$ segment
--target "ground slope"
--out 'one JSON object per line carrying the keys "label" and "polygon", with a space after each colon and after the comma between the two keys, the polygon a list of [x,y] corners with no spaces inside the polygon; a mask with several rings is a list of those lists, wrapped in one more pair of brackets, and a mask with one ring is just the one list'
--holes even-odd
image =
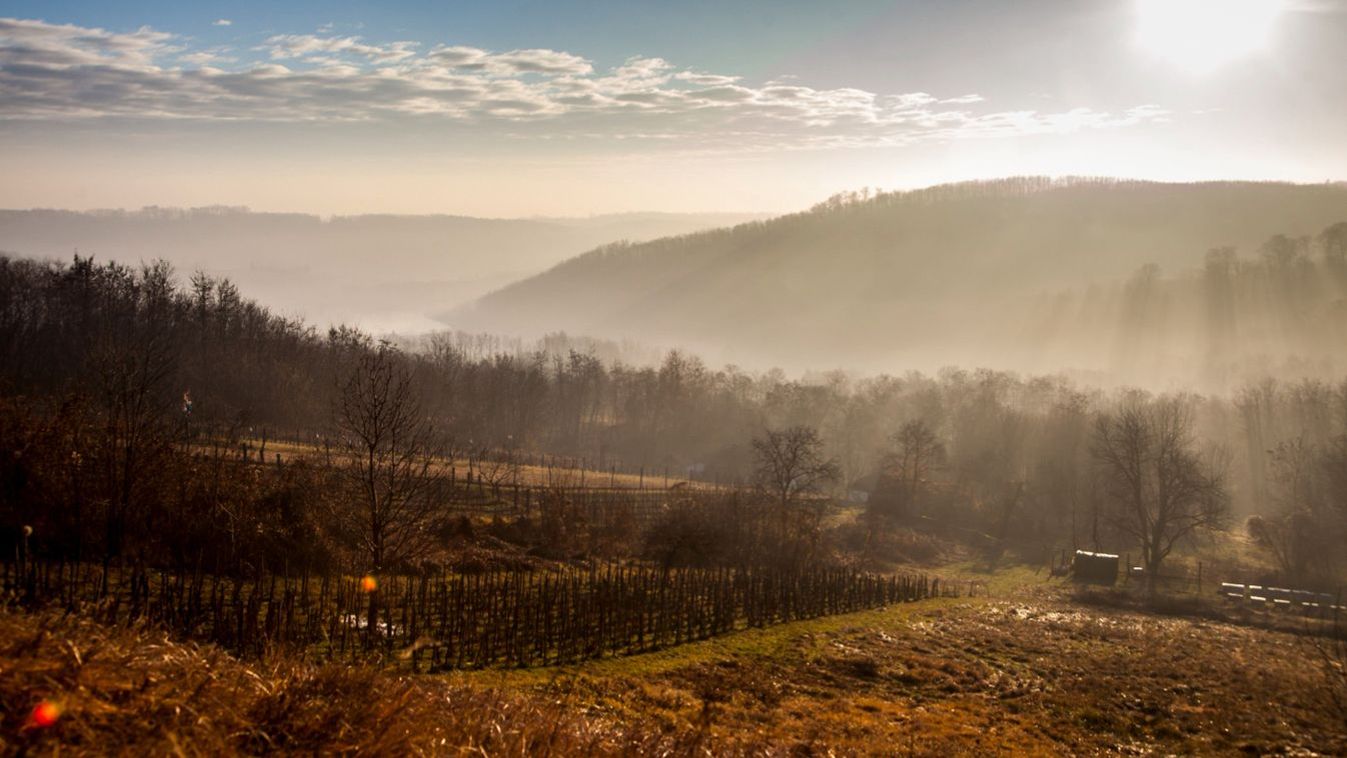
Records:
{"label": "ground slope", "polygon": [[[1297,633],[1295,620],[1243,615],[1237,609],[1209,608],[1206,616],[1161,615],[1076,597],[1072,589],[1019,571],[993,579],[989,596],[932,601],[753,630],[649,654],[556,668],[481,671],[408,677],[381,670],[298,664],[281,659],[243,663],[209,647],[177,644],[153,633],[110,630],[73,619],[0,613],[0,754],[191,754],[195,755],[359,751],[372,754],[602,755],[606,754],[719,755],[1028,755],[1259,754],[1340,755],[1347,752],[1347,716],[1334,701],[1313,638]],[[33,723],[33,708],[45,700],[64,707],[50,727]]]}
{"label": "ground slope", "polygon": [[567,692],[592,700],[585,712],[624,723],[657,723],[672,731],[708,725],[712,742],[748,751],[766,742],[782,753],[824,755],[1110,755],[1343,754],[1347,749],[1347,717],[1329,698],[1318,652],[1308,637],[1247,624],[1076,604],[1062,587],[1040,583],[980,598],[930,602],[744,633],[659,654],[593,664],[569,670],[508,675],[478,674],[465,677],[511,687],[545,679],[544,689],[565,681]]}
{"label": "ground slope", "polygon": [[1347,185],[1297,185],[1270,183],[1171,184],[1105,181],[1055,181],[1031,178],[946,186],[821,205],[810,212],[642,244],[602,248],[504,288],[450,314],[445,320],[467,328],[522,332],[561,330],[689,347],[712,357],[752,365],[902,369],[960,363],[1021,369],[1042,345],[1016,332],[1032,325],[1031,313],[1045,294],[1083,290],[1092,283],[1116,288],[1144,264],[1156,263],[1167,273],[1200,268],[1209,249],[1230,246],[1252,256],[1271,235],[1317,235],[1333,223],[1347,220]]}

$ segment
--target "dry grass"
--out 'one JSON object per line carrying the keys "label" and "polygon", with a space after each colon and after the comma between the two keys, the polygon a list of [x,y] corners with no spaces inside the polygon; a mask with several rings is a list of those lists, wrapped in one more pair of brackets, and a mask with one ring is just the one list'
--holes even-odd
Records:
{"label": "dry grass", "polygon": [[[730,638],[704,647],[699,643],[670,652],[659,667],[644,666],[638,658],[570,669],[576,691],[587,694],[590,711],[621,723],[643,720],[678,730],[705,723],[715,744],[748,749],[748,743],[767,743],[792,754],[883,755],[1224,755],[1233,753],[1347,755],[1347,727],[1326,691],[1322,667],[1303,636],[1211,620],[1168,617],[1125,609],[1078,606],[1060,585],[1021,585],[1012,599],[968,599],[871,612],[775,629],[770,644],[735,647]],[[524,677],[512,677],[515,688],[527,689]]]}
{"label": "dry grass", "polygon": [[[179,644],[146,630],[113,630],[80,620],[0,613],[0,754],[47,755],[230,755],[234,754],[503,755],[544,755],[697,754],[702,737],[695,729],[667,732],[624,727],[580,714],[573,697],[555,689],[545,695],[456,686],[431,677],[404,677],[370,668],[303,665],[279,658],[248,666],[213,648]],[[61,713],[53,725],[34,724],[33,711],[42,702],[57,704]]]}
{"label": "dry grass", "polygon": [[[998,596],[939,600],[742,632],[650,654],[555,668],[411,677],[357,668],[304,666],[278,659],[247,666],[209,647],[176,644],[158,635],[109,630],[80,621],[0,614],[0,704],[4,708],[0,753],[165,754],[314,753],[547,755],[1110,755],[1347,754],[1347,726],[1328,691],[1321,661],[1303,635],[1200,617],[1165,616],[1135,608],[1077,604],[1068,588],[1040,581],[996,585]],[[56,727],[24,729],[33,707],[46,697],[66,706]]]}
{"label": "dry grass", "polygon": [[[647,471],[644,476],[632,473],[618,473],[590,468],[573,467],[573,459],[557,459],[553,466],[519,464],[518,469],[518,484],[537,487],[559,485],[570,487],[579,486],[583,480],[590,487],[607,487],[657,490],[676,485],[690,489],[709,490],[719,489],[710,483],[688,479],[671,470],[666,478],[664,469]],[[299,458],[314,460],[325,459],[329,451],[320,445],[272,439],[266,442],[265,454],[269,463],[277,453],[286,461]],[[433,471],[447,477],[452,469],[461,482],[470,471],[468,458],[445,459],[437,456]],[[255,458],[263,442],[260,437],[243,437],[233,444],[248,443]],[[333,458],[342,459],[346,454],[336,445],[329,449]],[[196,446],[203,451],[212,449],[211,443],[203,442]],[[476,476],[481,476],[481,465],[474,469]],[[507,481],[514,484],[514,477],[510,476]]]}

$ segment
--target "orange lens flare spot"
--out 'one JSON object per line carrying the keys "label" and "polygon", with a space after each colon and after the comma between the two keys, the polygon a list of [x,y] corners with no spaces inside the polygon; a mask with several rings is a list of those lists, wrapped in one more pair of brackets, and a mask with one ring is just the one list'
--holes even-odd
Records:
{"label": "orange lens flare spot", "polygon": [[366,575],[361,580],[360,585],[362,590],[367,593],[371,593],[377,590],[379,584],[373,575]]}
{"label": "orange lens flare spot", "polygon": [[35,728],[47,728],[55,725],[61,716],[62,710],[61,705],[44,699],[35,706],[29,718],[29,726]]}

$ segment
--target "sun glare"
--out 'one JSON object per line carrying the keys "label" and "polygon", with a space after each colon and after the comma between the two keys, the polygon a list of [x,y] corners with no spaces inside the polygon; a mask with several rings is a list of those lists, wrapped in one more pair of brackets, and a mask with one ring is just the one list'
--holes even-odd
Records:
{"label": "sun glare", "polygon": [[1285,7],[1286,0],[1137,0],[1138,17],[1137,38],[1139,45],[1150,53],[1192,73],[1199,74],[1208,72],[1228,63],[1266,49],[1276,20]]}

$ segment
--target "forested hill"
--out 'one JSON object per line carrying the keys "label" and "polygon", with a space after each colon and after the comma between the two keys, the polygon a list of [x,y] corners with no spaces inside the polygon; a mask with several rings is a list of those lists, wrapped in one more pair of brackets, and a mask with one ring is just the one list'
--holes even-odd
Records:
{"label": "forested hill", "polygon": [[371,330],[415,331],[436,328],[432,315],[600,245],[619,240],[646,240],[737,223],[757,216],[746,214],[682,214],[634,213],[567,219],[490,219],[442,215],[364,215],[324,218],[307,214],[254,212],[230,206],[187,209],[151,208],[133,211],[0,210],[0,251],[67,261],[73,253],[130,264],[163,259],[185,276],[197,270],[230,280],[278,311],[322,325],[332,322],[357,323]]}
{"label": "forested hill", "polygon": [[[1084,179],[1018,178],[934,187],[910,192],[838,196],[804,213],[645,243],[606,246],[500,290],[449,315],[456,327],[525,333],[556,329],[693,347],[712,356],[754,364],[798,366],[838,365],[889,370],[956,363],[1039,370],[1110,368],[1066,355],[1055,365],[1031,361],[1044,356],[1039,333],[1024,335],[1042,320],[1042,297],[1061,292],[1083,294],[1093,284],[1102,298],[1121,288],[1140,267],[1156,263],[1161,275],[1182,274],[1201,268],[1208,250],[1228,247],[1256,257],[1271,236],[1314,237],[1334,223],[1347,220],[1347,185],[1298,185],[1275,183],[1216,183],[1176,184]],[[1091,337],[1092,346],[1116,343],[1111,314],[1094,313],[1103,331]]]}

